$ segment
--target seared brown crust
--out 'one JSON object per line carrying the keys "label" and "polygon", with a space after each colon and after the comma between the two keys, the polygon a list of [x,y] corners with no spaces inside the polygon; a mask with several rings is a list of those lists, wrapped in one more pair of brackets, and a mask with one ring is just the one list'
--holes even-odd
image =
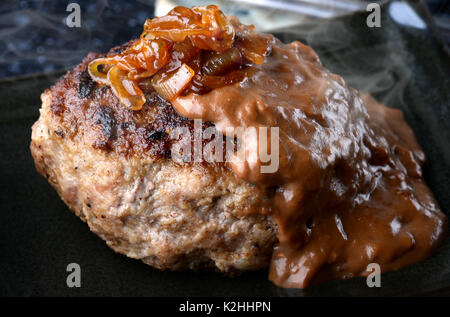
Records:
{"label": "seared brown crust", "polygon": [[[70,71],[49,90],[52,102],[51,106],[52,114],[59,123],[54,132],[61,137],[73,140],[83,140],[90,143],[92,147],[107,151],[114,151],[126,156],[135,155],[151,156],[155,159],[170,157],[170,149],[173,142],[169,136],[171,130],[177,127],[188,127],[191,131],[193,127],[193,121],[179,115],[173,108],[170,103],[161,97],[151,88],[147,84],[140,85],[146,97],[146,102],[141,111],[127,110],[119,101],[112,92],[109,86],[97,84],[91,80],[86,70],[88,64],[94,59],[104,56],[103,54],[90,53],[77,67]],[[126,48],[132,41],[128,43],[111,49],[108,54],[118,53]],[[204,123],[204,128],[213,124]]]}

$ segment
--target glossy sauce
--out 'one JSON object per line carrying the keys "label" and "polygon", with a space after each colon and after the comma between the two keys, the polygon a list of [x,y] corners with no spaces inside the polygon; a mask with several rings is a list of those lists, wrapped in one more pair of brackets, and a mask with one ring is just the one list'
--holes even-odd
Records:
{"label": "glossy sauce", "polygon": [[274,250],[269,277],[277,286],[300,288],[332,279],[367,275],[367,265],[372,262],[379,263],[383,272],[400,268],[426,258],[438,247],[446,235],[447,221],[422,178],[422,168],[425,157],[399,110],[387,108],[347,86],[342,78],[325,69],[312,49],[298,42],[286,45],[271,37],[271,51],[262,65],[249,65],[247,76],[242,82],[217,88],[205,94],[190,93],[179,97],[172,102],[175,109],[182,115],[192,119],[198,118],[215,123],[217,129],[225,134],[227,128],[248,127],[280,127],[280,168],[274,173],[261,173],[261,160],[254,160],[258,142],[257,137],[245,140],[246,144],[254,145],[246,149],[248,155],[245,161],[234,159],[230,164],[237,176],[260,187],[268,193],[269,201],[268,206],[256,206],[251,213],[271,213],[277,223],[279,241]]}

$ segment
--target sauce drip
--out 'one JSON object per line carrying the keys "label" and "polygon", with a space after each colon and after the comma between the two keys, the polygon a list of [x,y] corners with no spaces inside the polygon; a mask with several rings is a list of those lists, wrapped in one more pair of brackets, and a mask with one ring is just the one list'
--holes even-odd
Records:
{"label": "sauce drip", "polygon": [[[383,271],[395,270],[426,258],[438,247],[446,235],[447,221],[422,178],[422,165],[426,157],[416,142],[413,132],[404,120],[401,112],[384,106],[348,87],[340,76],[331,73],[324,68],[313,50],[299,42],[284,44],[272,37],[270,41],[272,49],[262,65],[249,65],[246,78],[241,82],[217,88],[205,94],[192,93],[176,98],[172,103],[177,112],[188,118],[214,122],[218,130],[225,134],[239,127],[279,127],[279,169],[274,173],[261,173],[261,159],[232,160],[231,166],[237,176],[260,187],[267,192],[269,203],[266,207],[256,206],[250,213],[271,213],[277,225],[279,242],[275,247],[270,267],[269,277],[278,287],[301,288],[333,279],[367,275],[367,264],[377,262]],[[258,134],[245,142],[253,145],[248,151],[257,153]]]}

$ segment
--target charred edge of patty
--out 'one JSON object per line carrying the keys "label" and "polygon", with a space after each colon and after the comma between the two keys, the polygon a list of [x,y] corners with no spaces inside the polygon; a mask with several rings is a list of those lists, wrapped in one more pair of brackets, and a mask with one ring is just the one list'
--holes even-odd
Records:
{"label": "charred edge of patty", "polygon": [[[190,130],[193,143],[194,121],[178,114],[169,102],[160,96],[150,87],[142,87],[147,101],[140,111],[127,110],[118,100],[109,86],[99,84],[92,81],[87,71],[88,64],[94,59],[105,56],[120,53],[137,40],[133,40],[125,44],[112,48],[107,54],[91,53],[77,66],[62,78],[48,91],[51,95],[51,108],[52,117],[56,123],[55,133],[60,137],[87,141],[95,148],[105,151],[114,151],[122,155],[129,156],[136,155],[149,156],[155,159],[170,159],[172,145],[176,140],[170,139],[170,133],[173,129],[186,127]],[[205,129],[215,125],[210,122],[204,122],[202,128]],[[203,160],[201,164],[210,164]],[[203,140],[204,144],[211,140]],[[224,166],[220,162],[214,164]],[[223,148],[225,152],[225,138]],[[87,135],[91,136],[88,140]]]}

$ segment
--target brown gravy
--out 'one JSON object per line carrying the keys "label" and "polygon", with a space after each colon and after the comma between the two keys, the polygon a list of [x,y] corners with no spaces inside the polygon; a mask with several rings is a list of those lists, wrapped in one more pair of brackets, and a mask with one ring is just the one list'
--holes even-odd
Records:
{"label": "brown gravy", "polygon": [[[340,76],[331,73],[325,69],[312,49],[298,42],[286,45],[273,38],[271,52],[262,66],[252,65],[254,71],[242,83],[221,87],[203,95],[191,94],[177,98],[172,104],[180,114],[192,119],[198,118],[215,123],[218,130],[226,134],[225,128],[250,127],[279,127],[280,135],[279,169],[275,173],[261,174],[261,160],[232,160],[231,165],[237,176],[266,190],[270,199],[268,207],[254,208],[253,213],[272,213],[278,227],[279,244],[275,247],[269,273],[270,280],[280,287],[301,288],[333,279],[367,275],[367,264],[377,262],[383,271],[395,270],[426,258],[439,246],[446,234],[447,220],[421,177],[425,156],[416,141],[413,132],[404,120],[401,111],[388,108],[348,87]],[[256,138],[249,143],[257,144]]]}

